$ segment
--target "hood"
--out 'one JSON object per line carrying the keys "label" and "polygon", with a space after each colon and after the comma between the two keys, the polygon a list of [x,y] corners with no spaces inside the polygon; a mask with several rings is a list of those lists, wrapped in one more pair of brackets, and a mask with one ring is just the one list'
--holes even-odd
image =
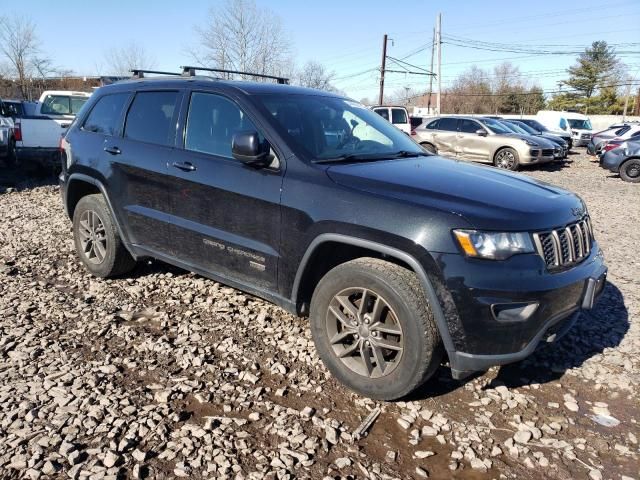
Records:
{"label": "hood", "polygon": [[556,135],[543,133],[539,135],[539,138],[544,138],[544,139],[553,143],[556,145],[560,145],[565,147],[568,145],[566,141],[562,138]]}
{"label": "hood", "polygon": [[335,182],[343,186],[450,213],[464,217],[473,227],[486,230],[525,231],[541,230],[564,225],[575,221],[584,215],[585,207],[581,199],[569,191],[520,175],[493,168],[435,156],[361,163],[332,165],[327,170],[328,176]]}
{"label": "hood", "polygon": [[507,136],[518,138],[522,140],[527,140],[536,144],[540,148],[552,148],[556,146],[551,141],[539,136],[530,135],[526,134],[512,133],[511,134],[507,134]]}

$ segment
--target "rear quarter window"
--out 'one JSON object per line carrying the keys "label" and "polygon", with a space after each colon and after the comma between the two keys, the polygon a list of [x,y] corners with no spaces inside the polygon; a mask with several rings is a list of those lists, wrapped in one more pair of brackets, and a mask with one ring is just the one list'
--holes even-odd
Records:
{"label": "rear quarter window", "polygon": [[381,109],[376,109],[373,111],[382,117],[386,120],[389,121],[389,116],[388,109],[385,108]]}
{"label": "rear quarter window", "polygon": [[118,93],[102,96],[96,103],[84,122],[82,128],[83,130],[101,134],[113,136],[117,134],[120,126],[119,123],[124,105],[129,97],[129,93]]}

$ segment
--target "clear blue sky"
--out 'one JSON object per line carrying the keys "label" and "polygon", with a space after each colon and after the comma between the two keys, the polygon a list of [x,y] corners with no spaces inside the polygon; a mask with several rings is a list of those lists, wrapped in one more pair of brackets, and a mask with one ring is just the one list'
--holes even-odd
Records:
{"label": "clear blue sky", "polygon": [[[380,66],[382,35],[386,32],[393,41],[387,53],[397,58],[413,53],[406,61],[429,69],[432,31],[437,13],[441,11],[443,34],[487,42],[539,45],[585,46],[598,39],[615,44],[640,41],[640,0],[593,0],[475,1],[471,0],[441,1],[324,0],[313,2],[302,0],[256,0],[259,6],[266,6],[280,16],[293,44],[296,61],[299,65],[310,59],[319,60],[336,73],[336,85],[358,100],[364,97],[376,98],[379,78],[376,71],[363,72]],[[138,0],[80,1],[22,0],[8,3],[18,9],[12,13],[28,12],[36,24],[43,51],[60,67],[69,68],[81,75],[96,75],[96,66],[103,62],[105,50],[133,41],[137,42],[156,58],[156,68],[173,70],[192,60],[186,51],[198,41],[193,25],[202,25],[211,6],[221,5],[221,0]],[[565,77],[563,70],[575,61],[575,55],[526,55],[515,53],[485,51],[444,44],[443,49],[443,87],[447,86],[457,74],[475,64],[488,69],[506,59],[517,65],[529,80],[548,90],[557,88],[557,82]],[[426,89],[428,78],[401,74],[387,74],[386,92],[394,92],[406,86],[421,90]],[[629,67],[630,73],[640,79],[640,49],[638,45],[619,49],[637,52],[620,57]]]}

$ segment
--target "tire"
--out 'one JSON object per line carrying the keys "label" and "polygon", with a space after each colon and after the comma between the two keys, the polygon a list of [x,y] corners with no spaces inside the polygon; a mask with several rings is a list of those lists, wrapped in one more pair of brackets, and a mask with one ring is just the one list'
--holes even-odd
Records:
{"label": "tire", "polygon": [[509,147],[505,147],[497,151],[494,157],[494,165],[498,168],[500,168],[513,171],[517,171],[519,167],[519,158],[518,154],[514,149]]}
{"label": "tire", "polygon": [[[393,400],[405,397],[428,380],[438,368],[443,353],[439,334],[425,293],[415,273],[395,264],[372,258],[360,258],[342,264],[332,269],[320,280],[313,294],[310,309],[311,331],[319,356],[336,379],[360,395],[381,400]],[[366,312],[355,312],[361,305],[364,294],[368,300]],[[346,317],[345,302],[355,314],[349,321]],[[378,304],[380,299],[380,315],[376,315],[373,307]],[[341,312],[342,321],[335,313],[336,308]],[[380,347],[382,341],[393,349]],[[364,357],[361,353],[361,348],[367,353]],[[353,321],[359,322],[358,328]],[[376,322],[376,316],[382,321]]]}
{"label": "tire", "polygon": [[620,167],[619,172],[620,176],[624,181],[634,183],[640,183],[640,158],[633,158],[625,161]]}
{"label": "tire", "polygon": [[73,217],[73,232],[76,251],[82,262],[90,273],[98,277],[106,278],[121,275],[133,269],[137,263],[126,249],[118,234],[116,226],[104,197],[100,194],[93,194],[81,198],[75,209]]}
{"label": "tire", "polygon": [[420,144],[424,149],[431,153],[436,154],[437,154],[437,150],[434,145],[433,145],[429,143],[425,142]]}

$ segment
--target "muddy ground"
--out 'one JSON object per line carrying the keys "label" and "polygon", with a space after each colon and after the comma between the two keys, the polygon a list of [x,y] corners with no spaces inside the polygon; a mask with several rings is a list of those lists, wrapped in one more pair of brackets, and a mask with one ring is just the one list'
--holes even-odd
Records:
{"label": "muddy ground", "polygon": [[[412,398],[405,402],[381,403],[358,397],[331,378],[316,356],[306,322],[262,300],[159,262],[146,262],[124,278],[100,281],[87,274],[74,254],[70,223],[63,213],[58,189],[52,178],[25,179],[20,171],[0,170],[0,478],[314,478],[407,478],[639,479],[640,293],[640,185],[629,184],[601,169],[580,149],[566,164],[526,170],[524,174],[571,189],[587,201],[596,235],[609,266],[609,279],[601,300],[559,344],[546,346],[522,363],[494,369],[462,382],[452,380],[446,365]],[[376,408],[382,409],[367,436],[354,439],[353,430]]]}

